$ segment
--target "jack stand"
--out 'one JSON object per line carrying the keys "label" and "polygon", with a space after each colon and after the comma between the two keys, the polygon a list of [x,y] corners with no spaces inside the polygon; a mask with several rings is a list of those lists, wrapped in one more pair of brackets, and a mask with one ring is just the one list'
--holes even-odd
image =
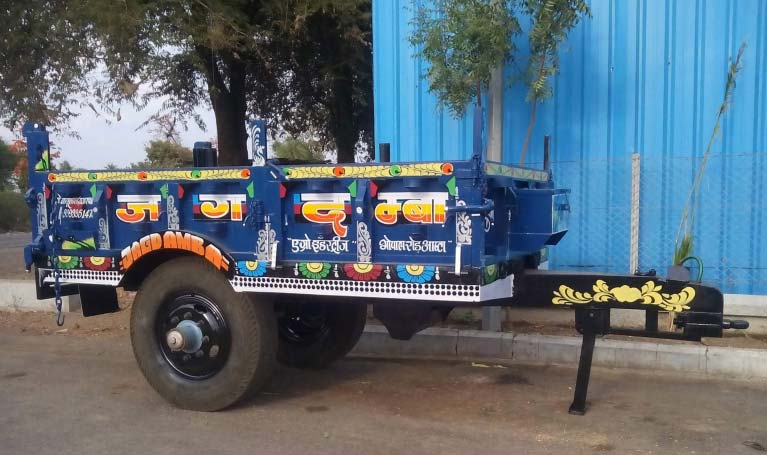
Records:
{"label": "jack stand", "polygon": [[597,334],[602,334],[606,333],[609,327],[609,309],[578,309],[576,312],[576,324],[580,325],[582,332],[582,344],[573,401],[569,409],[570,414],[582,416],[586,411],[586,400],[590,377],[595,342]]}

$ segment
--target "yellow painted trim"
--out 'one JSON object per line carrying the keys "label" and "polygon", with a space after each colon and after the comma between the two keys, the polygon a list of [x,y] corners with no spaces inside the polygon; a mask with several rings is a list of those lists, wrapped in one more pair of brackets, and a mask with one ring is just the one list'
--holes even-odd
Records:
{"label": "yellow painted trim", "polygon": [[69,172],[61,173],[50,173],[47,179],[51,182],[84,182],[149,181],[182,180],[198,181],[205,180],[237,180],[250,178],[250,169],[243,168],[235,169],[201,169],[126,171]]}
{"label": "yellow painted trim", "polygon": [[318,179],[339,178],[379,178],[425,176],[432,176],[451,175],[453,171],[452,163],[414,163],[412,164],[384,164],[380,165],[346,166],[342,165],[336,166],[288,166],[283,169],[288,179],[305,179],[314,178]]}
{"label": "yellow painted trim", "polygon": [[673,294],[662,293],[662,285],[657,285],[652,281],[647,281],[640,289],[626,285],[611,288],[602,280],[597,280],[593,287],[594,293],[576,291],[568,286],[562,284],[555,293],[551,303],[558,305],[579,305],[593,303],[607,303],[614,302],[630,304],[634,303],[658,306],[666,311],[677,312],[689,309],[689,304],[695,297],[695,290],[691,287],[685,287],[679,293]]}

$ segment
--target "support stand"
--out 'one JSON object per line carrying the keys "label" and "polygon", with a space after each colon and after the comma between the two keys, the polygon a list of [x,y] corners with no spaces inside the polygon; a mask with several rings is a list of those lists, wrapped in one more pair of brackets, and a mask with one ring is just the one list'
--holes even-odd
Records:
{"label": "support stand", "polygon": [[582,344],[573,401],[569,409],[569,413],[575,415],[584,415],[586,411],[586,400],[590,377],[595,342],[597,334],[603,334],[608,330],[609,324],[609,310],[599,309],[585,309],[583,310],[576,310],[576,323],[580,326],[582,333]]}

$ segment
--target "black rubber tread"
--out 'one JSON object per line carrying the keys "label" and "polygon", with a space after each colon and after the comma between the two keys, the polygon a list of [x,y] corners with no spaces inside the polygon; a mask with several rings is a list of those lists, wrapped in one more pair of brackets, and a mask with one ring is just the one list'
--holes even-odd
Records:
{"label": "black rubber tread", "polygon": [[279,337],[278,361],[283,364],[295,367],[317,369],[324,368],[348,354],[358,342],[363,332],[367,318],[367,305],[354,303],[322,303],[327,309],[327,322],[330,328],[327,336],[310,345],[301,345],[290,343]]}
{"label": "black rubber tread", "polygon": [[[259,300],[244,293],[236,293],[224,276],[201,258],[191,257],[182,257],[171,260],[155,269],[140,286],[132,307],[130,332],[134,355],[140,368],[150,385],[163,397],[180,408],[201,411],[217,411],[230,406],[262,386],[274,370],[278,343],[276,320],[272,303],[267,300]],[[207,297],[219,306],[231,331],[231,347],[227,361],[222,370],[213,376],[203,380],[192,380],[181,375],[164,359],[155,334],[155,317],[162,304],[176,292],[193,292]]]}

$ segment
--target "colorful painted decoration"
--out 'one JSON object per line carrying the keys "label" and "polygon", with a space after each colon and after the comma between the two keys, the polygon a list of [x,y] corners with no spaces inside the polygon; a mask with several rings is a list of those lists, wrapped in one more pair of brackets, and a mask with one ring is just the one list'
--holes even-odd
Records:
{"label": "colorful painted decoration", "polygon": [[262,276],[266,273],[267,269],[267,264],[262,261],[237,261],[237,269],[239,274],[250,277],[258,277]]}
{"label": "colorful painted decoration", "polygon": [[399,222],[430,224],[443,224],[446,219],[446,203],[449,194],[445,192],[379,192],[378,197],[379,203],[375,206],[374,215],[377,221],[386,225],[393,225]]}
{"label": "colorful painted decoration", "polygon": [[44,171],[50,169],[50,155],[48,149],[42,152],[40,160],[35,164],[35,171]]}
{"label": "colorful painted decoration", "polygon": [[446,166],[451,163],[411,163],[413,164],[383,165],[315,166],[305,166],[287,167],[282,170],[289,179],[326,178],[385,178],[398,177],[450,175],[453,171],[452,165]]}
{"label": "colorful painted decoration", "polygon": [[183,250],[202,256],[217,269],[227,272],[230,268],[230,261],[217,247],[198,236],[188,233],[176,231],[167,231],[163,233],[152,233],[141,238],[122,250],[120,266],[121,270],[127,270],[143,256],[154,251],[163,250]]}
{"label": "colorful painted decoration", "polygon": [[58,256],[58,267],[61,269],[65,269],[67,270],[76,268],[79,264],[79,258],[75,256]]}
{"label": "colorful painted decoration", "polygon": [[157,170],[134,172],[136,171],[117,171],[50,173],[47,179],[51,182],[77,182],[100,181],[153,181],[176,180],[240,180],[250,178],[250,170],[235,168],[211,168],[202,170],[195,169],[177,170]]}
{"label": "colorful painted decoration", "polygon": [[327,263],[299,263],[298,269],[303,276],[307,278],[314,279],[321,279],[327,277],[331,269],[331,264]]}
{"label": "colorful painted decoration", "polygon": [[243,216],[247,211],[245,205],[247,199],[244,194],[196,194],[192,196],[193,204],[193,215],[195,220],[208,221],[243,221]]}
{"label": "colorful painted decoration", "polygon": [[159,221],[160,209],[161,195],[117,195],[118,208],[114,211],[117,218],[126,223],[137,223],[145,221],[147,217],[150,222]]}
{"label": "colorful painted decoration", "polygon": [[397,265],[396,268],[397,274],[399,278],[408,283],[418,283],[418,284],[430,282],[435,274],[435,266],[413,265]]}
{"label": "colorful painted decoration", "polygon": [[498,267],[494,264],[484,266],[483,271],[483,280],[484,284],[488,284],[493,282],[497,280],[498,276]]}
{"label": "colorful painted decoration", "polygon": [[344,271],[349,278],[358,281],[369,281],[378,279],[383,270],[383,266],[379,264],[359,263],[353,264],[344,264]]}
{"label": "colorful painted decoration", "polygon": [[108,257],[83,257],[83,263],[86,268],[91,270],[104,271],[109,270],[112,266],[112,258]]}
{"label": "colorful painted decoration", "polygon": [[647,281],[640,289],[626,285],[610,288],[604,280],[597,280],[593,288],[594,293],[576,291],[568,286],[562,285],[555,291],[552,301],[555,305],[565,305],[614,302],[644,304],[658,306],[667,311],[680,312],[689,308],[689,304],[695,297],[695,290],[691,287],[686,287],[676,294],[670,294],[662,293],[662,285],[657,285],[652,281]]}
{"label": "colorful painted decoration", "polygon": [[82,240],[74,241],[66,240],[62,241],[62,250],[96,250],[96,245],[94,237],[90,237]]}
{"label": "colorful painted decoration", "polygon": [[351,214],[351,209],[349,193],[303,193],[301,194],[294,194],[294,216],[297,221],[303,221],[321,224],[330,224],[335,234],[341,238],[346,237],[348,230],[348,225],[342,224]]}

